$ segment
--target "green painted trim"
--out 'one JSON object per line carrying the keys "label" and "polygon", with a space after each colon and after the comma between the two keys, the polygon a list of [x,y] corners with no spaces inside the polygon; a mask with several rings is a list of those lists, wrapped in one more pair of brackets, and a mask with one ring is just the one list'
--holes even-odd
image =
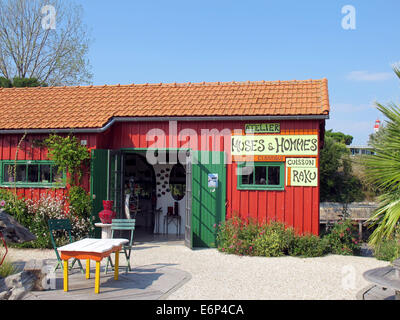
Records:
{"label": "green painted trim", "polygon": [[36,183],[21,183],[11,184],[7,183],[2,183],[1,182],[0,187],[10,188],[14,188],[15,185],[18,188],[38,188],[57,189],[62,189],[66,187],[65,185],[57,185],[54,183],[55,184]]}
{"label": "green painted trim", "polygon": [[[4,165],[15,165],[13,164],[21,165],[39,165],[38,171],[38,175],[40,175],[40,165],[48,165],[55,166],[55,162],[48,160],[0,160],[0,187],[6,187],[10,188],[14,187],[21,188],[46,188],[61,189],[66,187],[66,172],[64,171],[62,175],[62,182],[29,182],[3,182],[4,176]],[[52,179],[52,171],[50,171],[50,179]],[[26,170],[26,174],[28,174],[28,170]]]}
{"label": "green painted trim", "polygon": [[188,151],[189,150],[193,150],[190,148],[121,148],[120,151],[127,152],[144,151],[151,150],[155,150],[170,151],[168,150],[177,151],[184,150]]}
{"label": "green painted trim", "polygon": [[[281,191],[285,190],[284,184],[285,180],[285,163],[283,162],[253,162],[254,167],[261,166],[269,167],[272,166],[279,166],[280,168],[280,184],[278,185],[257,185],[253,184],[253,185],[242,184],[241,177],[241,175],[237,174],[237,189],[240,190],[246,190],[277,191]],[[243,163],[239,164],[238,162],[238,168],[240,168],[246,166],[246,163]]]}

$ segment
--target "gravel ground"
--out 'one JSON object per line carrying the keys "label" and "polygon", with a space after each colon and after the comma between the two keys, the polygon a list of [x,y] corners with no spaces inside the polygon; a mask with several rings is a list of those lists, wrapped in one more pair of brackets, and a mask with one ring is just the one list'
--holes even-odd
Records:
{"label": "gravel ground", "polygon": [[[239,300],[267,300],[271,299],[288,300],[294,299],[299,300],[329,300],[356,299],[356,294],[369,284],[361,277],[364,271],[374,268],[388,265],[388,262],[379,261],[371,257],[362,257],[331,255],[317,258],[308,258],[282,257],[275,258],[253,257],[245,257],[223,254],[214,249],[203,249],[191,250],[180,244],[147,243],[137,245],[132,255],[132,267],[163,263],[169,266],[189,272],[193,278],[174,292],[167,298],[181,300],[187,299],[202,300],[226,299]],[[55,258],[54,250],[24,249],[17,249],[11,248],[9,254],[10,261],[27,261],[31,259],[42,259]]]}

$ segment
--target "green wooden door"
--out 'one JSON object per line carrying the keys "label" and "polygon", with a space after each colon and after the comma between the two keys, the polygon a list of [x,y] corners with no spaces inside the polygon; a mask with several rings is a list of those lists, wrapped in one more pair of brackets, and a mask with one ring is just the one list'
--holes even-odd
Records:
{"label": "green wooden door", "polygon": [[[215,247],[215,225],[225,220],[226,209],[225,205],[226,201],[226,175],[225,156],[224,152],[194,151],[192,154],[192,215],[191,223],[192,235],[192,247]],[[210,188],[208,181],[210,174],[218,174],[218,188]]]}
{"label": "green wooden door", "polygon": [[[92,200],[92,215],[94,223],[100,222],[99,218],[98,213],[103,210],[102,201],[107,199],[108,164],[108,150],[95,149],[91,151],[91,166],[90,189]],[[99,228],[95,228],[95,232],[94,237],[99,238],[101,234],[101,230]]]}
{"label": "green wooden door", "polygon": [[113,200],[113,209],[117,214],[117,218],[121,219],[124,218],[122,193],[123,191],[123,179],[122,175],[123,169],[123,162],[122,155],[121,151],[112,150],[108,150],[108,185],[107,200]]}
{"label": "green wooden door", "polygon": [[[114,202],[113,210],[117,212],[117,217],[121,218],[122,214],[122,156],[120,151],[99,149],[92,150],[91,159],[91,184],[92,210],[92,214],[95,223],[100,221],[98,213],[103,210],[103,200],[113,200]],[[95,237],[100,237],[100,230],[95,229]]]}

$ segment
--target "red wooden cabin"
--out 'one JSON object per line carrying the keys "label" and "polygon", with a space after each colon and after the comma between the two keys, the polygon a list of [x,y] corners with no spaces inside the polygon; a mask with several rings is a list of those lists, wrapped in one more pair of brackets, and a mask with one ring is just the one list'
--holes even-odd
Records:
{"label": "red wooden cabin", "polygon": [[0,121],[0,187],[8,189],[11,185],[6,168],[14,162],[19,139],[26,133],[17,155],[19,178],[17,178],[18,192],[22,197],[36,199],[45,193],[62,194],[66,192],[65,186],[56,185],[57,175],[52,173],[52,163],[47,157],[47,150],[34,143],[45,139],[50,133],[67,134],[72,133],[92,151],[91,167],[83,177],[82,185],[93,196],[94,216],[102,209],[101,200],[113,199],[119,217],[126,217],[125,203],[129,204],[135,194],[142,210],[136,213],[138,230],[142,227],[152,233],[158,232],[175,233],[177,219],[165,227],[162,222],[168,210],[180,216],[181,225],[177,232],[184,235],[188,246],[214,246],[214,225],[236,214],[256,219],[260,222],[275,219],[294,227],[298,233],[319,234],[319,177],[318,173],[319,151],[323,145],[325,121],[329,116],[327,79],[318,80],[229,83],[164,84],[0,89],[0,103],[2,114]]}

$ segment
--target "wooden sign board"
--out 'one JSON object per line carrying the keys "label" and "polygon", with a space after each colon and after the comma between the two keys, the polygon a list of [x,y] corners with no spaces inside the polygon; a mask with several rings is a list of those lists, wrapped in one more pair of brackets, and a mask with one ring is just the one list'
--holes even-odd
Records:
{"label": "wooden sign board", "polygon": [[280,127],[280,123],[260,123],[258,124],[245,124],[245,133],[248,134],[268,133],[280,133],[281,131]]}
{"label": "wooden sign board", "polygon": [[293,155],[304,156],[318,156],[318,135],[233,135],[231,138],[231,152],[232,156],[259,156],[282,155],[289,156]]}
{"label": "wooden sign board", "polygon": [[317,158],[286,158],[286,181],[288,186],[318,186],[318,177]]}
{"label": "wooden sign board", "polygon": [[264,155],[266,156],[261,155],[255,156],[242,156],[238,155],[240,156],[233,156],[232,159],[233,161],[238,162],[284,162],[285,160],[285,156],[269,155]]}
{"label": "wooden sign board", "polygon": [[315,158],[286,158],[286,167],[296,168],[300,168],[309,167],[313,168],[317,167],[317,159]]}

